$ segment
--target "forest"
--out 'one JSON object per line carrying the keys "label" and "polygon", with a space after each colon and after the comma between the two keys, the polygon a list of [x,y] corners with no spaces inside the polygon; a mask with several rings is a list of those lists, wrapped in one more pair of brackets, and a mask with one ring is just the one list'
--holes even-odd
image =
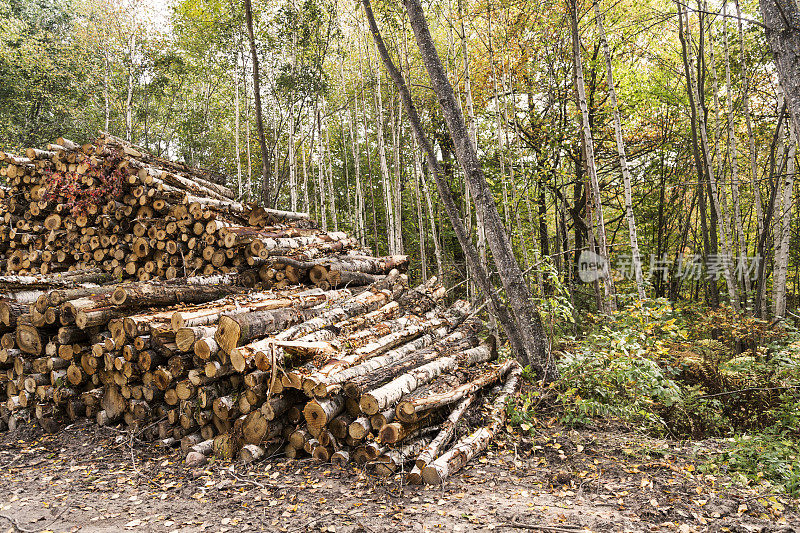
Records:
{"label": "forest", "polygon": [[478,307],[510,346],[501,349],[526,365],[523,395],[507,405],[509,424],[533,436],[550,415],[569,428],[609,422],[672,439],[717,439],[726,445],[705,466],[708,472],[727,472],[744,484],[765,484],[795,496],[800,495],[800,329],[800,207],[794,189],[800,139],[800,4],[795,0],[672,1],[432,0],[338,2],[334,0],[174,0],[168,3],[125,0],[0,0],[0,148],[11,154],[52,142],[56,136],[85,141],[104,131],[154,154],[225,175],[238,203],[309,214],[324,231],[346,231],[375,256],[409,255],[408,274],[413,286],[437,276],[451,300],[462,297]]}

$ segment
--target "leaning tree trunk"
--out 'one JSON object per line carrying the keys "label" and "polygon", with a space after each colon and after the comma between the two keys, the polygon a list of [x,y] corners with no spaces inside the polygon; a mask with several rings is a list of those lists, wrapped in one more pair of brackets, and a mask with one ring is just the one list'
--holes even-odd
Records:
{"label": "leaning tree trunk", "polygon": [[[543,328],[540,315],[533,302],[531,293],[515,256],[493,197],[478,160],[452,89],[430,33],[421,4],[418,0],[403,0],[425,65],[437,96],[454,145],[457,157],[474,193],[476,208],[482,212],[486,226],[487,239],[506,293],[509,307],[514,321],[507,324],[511,328],[513,336],[519,338],[518,356],[532,365],[548,379],[554,378],[557,372],[551,358],[549,343]],[[392,75],[402,92],[406,93],[403,97],[406,107],[413,105],[402,78],[392,63],[390,71],[397,73]],[[388,70],[390,63],[385,48],[381,53]],[[426,149],[426,157],[433,158],[432,149]],[[414,129],[422,133],[421,126],[417,120]],[[475,250],[470,243],[466,243],[470,251]],[[372,31],[377,40],[377,28]],[[462,226],[453,220],[454,226]],[[491,287],[487,279],[486,289]],[[508,335],[510,329],[504,327]]]}
{"label": "leaning tree trunk", "polygon": [[[524,344],[522,335],[515,320],[501,301],[499,296],[490,281],[485,269],[481,266],[477,251],[470,241],[455,203],[452,192],[445,178],[430,142],[422,129],[422,122],[412,100],[405,81],[389,55],[375,20],[369,0],[362,0],[369,27],[386,69],[397,87],[417,141],[422,148],[428,169],[433,177],[446,212],[468,264],[475,273],[478,284],[486,297],[490,300],[515,354],[527,364],[532,364],[538,372],[548,379],[556,379],[558,375],[554,363],[550,358],[549,347],[539,318],[534,322],[529,322],[529,327],[538,327],[542,334],[541,352],[527,349],[534,344]],[[495,218],[500,218],[495,207]],[[446,76],[442,70],[439,76],[445,76],[446,84]],[[434,55],[439,59],[434,48]]]}
{"label": "leaning tree trunk", "polygon": [[260,88],[259,64],[253,27],[251,0],[245,0],[245,14],[252,59],[252,69],[253,87],[257,130],[260,148],[262,153],[262,178],[261,203],[266,207],[270,207],[271,195],[270,170],[270,153],[267,147],[263,121]]}
{"label": "leaning tree trunk", "polygon": [[[468,263],[475,273],[479,286],[491,303],[517,357],[533,366],[534,370],[546,380],[558,379],[558,371],[551,357],[548,341],[538,313],[531,301],[529,291],[511,251],[496,207],[473,151],[471,163],[462,167],[470,169],[473,176],[477,172],[476,188],[480,185],[482,201],[491,207],[485,211],[491,213],[495,256],[501,271],[516,319],[502,303],[485,270],[481,267],[478,255],[465,230],[451,192],[429,140],[422,129],[422,124],[403,77],[394,65],[384,44],[373,15],[369,0],[361,0],[372,34],[387,70],[398,88],[415,136],[423,151],[428,168],[434,178],[441,199],[451,224]],[[459,150],[463,151],[465,143],[470,144],[450,86],[433,43],[419,4],[415,4],[409,12],[415,15],[411,18],[423,34],[422,45],[432,60],[437,86],[445,88],[448,116],[457,115],[456,126],[460,121]],[[509,272],[516,272],[516,276],[510,276]],[[526,295],[522,299],[520,293]]]}
{"label": "leaning tree trunk", "polygon": [[795,0],[759,0],[765,26],[765,34],[773,54],[779,81],[787,101],[787,107],[790,113],[795,141],[800,145],[800,7]]}

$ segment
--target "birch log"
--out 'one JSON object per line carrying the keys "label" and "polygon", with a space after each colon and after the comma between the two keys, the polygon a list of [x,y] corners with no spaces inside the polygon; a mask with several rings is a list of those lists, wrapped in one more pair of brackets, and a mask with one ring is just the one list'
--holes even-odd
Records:
{"label": "birch log", "polygon": [[424,481],[429,484],[441,484],[452,474],[458,471],[471,459],[486,449],[493,438],[503,427],[506,417],[506,400],[517,392],[522,371],[522,367],[516,366],[509,374],[500,393],[493,403],[489,417],[489,423],[462,439],[449,450],[422,470],[422,476]]}

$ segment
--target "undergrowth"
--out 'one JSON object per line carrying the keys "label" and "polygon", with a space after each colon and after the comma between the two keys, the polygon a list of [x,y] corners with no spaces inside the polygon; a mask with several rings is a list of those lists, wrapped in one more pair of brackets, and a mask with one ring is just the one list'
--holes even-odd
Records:
{"label": "undergrowth", "polygon": [[[724,444],[724,452],[715,456],[705,467],[753,482],[768,482],[794,496],[800,495],[800,332],[790,324],[769,323],[739,314],[726,307],[714,310],[695,305],[675,306],[666,300],[638,301],[632,302],[611,317],[587,315],[580,317],[580,336],[563,336],[553,345],[559,361],[560,379],[549,387],[558,394],[554,409],[561,422],[568,426],[579,426],[601,419],[615,419],[639,431],[678,439],[717,439]],[[541,413],[541,390],[534,388],[509,407],[509,421],[526,430],[532,429]]]}

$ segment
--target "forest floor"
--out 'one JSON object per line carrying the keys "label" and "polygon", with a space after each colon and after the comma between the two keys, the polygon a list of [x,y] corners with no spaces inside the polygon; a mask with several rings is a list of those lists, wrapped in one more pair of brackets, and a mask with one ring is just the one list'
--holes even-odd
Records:
{"label": "forest floor", "polygon": [[138,442],[128,434],[82,422],[50,436],[31,426],[0,435],[0,531],[318,531],[325,532],[446,531],[705,531],[800,531],[800,516],[795,501],[760,489],[733,484],[725,476],[700,473],[706,457],[719,451],[716,443],[658,440],[608,427],[567,430],[558,426],[537,429],[534,436],[507,435],[441,487],[402,486],[399,477],[379,480],[354,467],[346,468],[278,458],[250,465],[211,463],[197,469],[184,466],[182,453]]}

